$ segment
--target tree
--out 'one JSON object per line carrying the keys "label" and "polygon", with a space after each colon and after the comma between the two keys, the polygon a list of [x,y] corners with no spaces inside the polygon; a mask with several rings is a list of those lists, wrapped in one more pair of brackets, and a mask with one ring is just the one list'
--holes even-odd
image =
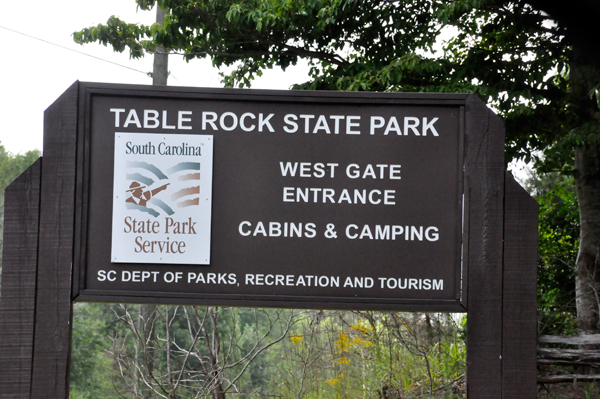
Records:
{"label": "tree", "polygon": [[525,188],[533,195],[540,205],[538,251],[538,332],[542,335],[572,335],[576,330],[575,277],[575,262],[578,248],[579,220],[577,201],[572,177],[566,177],[553,172],[542,176],[529,172],[529,177],[524,183]]}
{"label": "tree", "polygon": [[[106,24],[82,30],[73,36],[78,43],[98,42],[112,45],[116,51],[129,50],[132,57],[139,57],[162,46],[171,53],[181,54],[188,60],[210,56],[215,66],[232,66],[233,70],[222,78],[225,85],[245,87],[263,70],[275,66],[285,68],[303,58],[309,59],[311,80],[293,87],[299,89],[473,92],[495,109],[506,120],[508,161],[516,157],[535,160],[539,171],[555,170],[574,177],[580,213],[580,246],[575,266],[578,326],[581,332],[600,332],[597,294],[600,280],[596,267],[600,260],[600,117],[597,94],[600,82],[600,61],[595,52],[585,51],[569,35],[569,31],[542,11],[523,1],[477,0],[426,0],[365,2],[360,0],[313,0],[295,1],[273,0],[157,0],[160,5],[171,10],[164,27],[131,25],[111,16]],[[136,0],[142,9],[152,8],[156,0]]]}
{"label": "tree", "polygon": [[541,151],[542,156],[535,157],[538,170],[545,172],[556,171],[573,176],[576,189],[580,219],[579,248],[575,265],[577,324],[579,331],[585,333],[599,333],[598,291],[600,276],[596,269],[600,258],[600,124],[597,91],[600,80],[600,62],[595,53],[586,51],[576,41],[571,41],[564,27],[549,20],[547,15],[523,2],[486,1],[464,13],[450,15],[449,20],[456,24],[462,32],[447,45],[455,52],[459,65],[486,90],[488,102],[496,106],[507,122],[508,150],[518,156],[531,157],[533,151]]}
{"label": "tree", "polygon": [[76,399],[98,398],[114,396],[115,388],[120,388],[118,379],[113,380],[111,371],[113,362],[105,348],[109,347],[110,337],[116,334],[116,326],[109,311],[102,304],[92,303],[75,303],[73,309],[73,326],[70,365],[70,397]]}
{"label": "tree", "polygon": [[158,398],[173,399],[183,397],[222,399],[229,393],[246,394],[256,388],[244,373],[259,362],[260,357],[271,347],[285,338],[288,331],[297,320],[297,313],[292,310],[270,310],[183,306],[157,306],[152,309],[156,314],[146,319],[141,317],[139,305],[120,304],[107,307],[121,328],[115,328],[111,336],[112,344],[107,353],[113,361],[113,372],[119,381],[114,385],[119,394],[139,398]]}

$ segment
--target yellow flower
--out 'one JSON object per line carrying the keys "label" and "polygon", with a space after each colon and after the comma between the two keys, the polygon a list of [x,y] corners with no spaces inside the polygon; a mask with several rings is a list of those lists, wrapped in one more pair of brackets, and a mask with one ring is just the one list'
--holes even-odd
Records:
{"label": "yellow flower", "polygon": [[303,339],[303,337],[298,335],[292,335],[290,338],[290,339],[294,345],[298,345],[302,343]]}
{"label": "yellow flower", "polygon": [[359,320],[356,324],[350,325],[350,326],[351,331],[358,331],[360,332],[364,335],[362,336],[369,335],[373,332],[374,328],[372,326],[363,324],[363,322]]}
{"label": "yellow flower", "polygon": [[338,353],[343,353],[349,350],[350,344],[351,343],[349,335],[344,331],[342,331],[339,335],[339,337],[335,344],[338,348],[337,354]]}
{"label": "yellow flower", "polygon": [[346,356],[340,357],[337,361],[338,364],[350,364],[350,359]]}
{"label": "yellow flower", "polygon": [[357,336],[351,341],[351,344],[357,345],[362,347],[364,348],[373,346],[375,345],[371,342],[367,340],[361,338]]}
{"label": "yellow flower", "polygon": [[333,377],[325,382],[331,386],[337,385],[341,385],[341,381],[344,376],[344,374],[340,374],[339,376]]}

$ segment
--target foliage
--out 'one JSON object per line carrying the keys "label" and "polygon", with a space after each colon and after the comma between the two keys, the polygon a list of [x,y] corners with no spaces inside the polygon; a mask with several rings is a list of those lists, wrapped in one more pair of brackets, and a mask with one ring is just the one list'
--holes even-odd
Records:
{"label": "foliage", "polygon": [[73,323],[71,351],[70,397],[77,399],[107,398],[114,396],[114,389],[111,376],[112,360],[105,349],[110,347],[110,337],[114,332],[114,325],[110,314],[103,305],[92,303],[76,303],[73,308]]}
{"label": "foliage", "polygon": [[[109,397],[180,398],[214,398],[214,385],[219,383],[227,394],[219,397],[262,398],[267,396],[314,398],[364,397],[369,398],[464,398],[465,342],[459,336],[456,316],[445,314],[420,314],[297,310],[288,331],[286,321],[278,317],[293,311],[190,307],[156,306],[152,329],[156,332],[154,340],[149,340],[145,320],[139,318],[140,305],[108,305],[89,303],[75,305],[71,370],[71,396],[77,398]],[[173,389],[181,372],[183,376],[177,388]],[[216,320],[219,330],[213,329],[212,320]],[[268,349],[256,351],[268,342]],[[217,362],[210,362],[214,354]],[[199,325],[204,322],[205,332]]]}
{"label": "foliage", "polygon": [[415,314],[371,312],[309,311],[303,320],[295,326],[288,339],[276,349],[279,367],[275,378],[270,381],[268,390],[271,394],[283,397],[330,398],[362,397],[370,398],[457,397],[461,395],[461,383],[464,379],[465,355],[465,342],[457,338],[457,327],[451,315],[437,314]]}
{"label": "foliage", "polygon": [[571,335],[576,334],[575,281],[575,264],[579,243],[579,210],[572,177],[563,176],[558,173],[539,174],[527,169],[528,177],[521,183],[525,188],[537,201],[539,205],[538,258],[538,271],[537,275],[538,295],[538,330],[540,335]]}
{"label": "foliage", "polygon": [[533,190],[540,207],[538,254],[538,306],[539,328],[540,334],[572,335],[576,333],[575,284],[574,268],[578,249],[579,221],[578,205],[572,178],[566,178],[556,174],[552,174],[541,177],[533,176],[528,181],[529,188]]}
{"label": "foliage", "polygon": [[[283,339],[295,318],[294,310],[268,310],[181,306],[150,306],[151,315],[144,311],[145,305],[109,305],[101,311],[88,304],[77,311],[74,320],[74,335],[78,334],[73,344],[72,380],[71,391],[81,397],[110,397],[116,394],[123,397],[142,398],[197,398],[204,397],[225,398],[225,394],[236,394],[242,397],[260,397],[263,382],[267,377],[260,368],[264,366],[263,352]],[[93,321],[85,317],[90,310],[102,316]],[[98,377],[89,378],[90,374]]]}
{"label": "foliage", "polygon": [[[105,45],[110,43],[115,51],[123,51],[127,46],[132,57],[142,56],[144,50],[152,52],[158,43],[173,52],[184,54],[187,59],[210,56],[216,66],[238,65],[236,70],[224,79],[227,85],[247,86],[258,71],[276,65],[285,68],[296,63],[302,57],[313,59],[321,63],[323,68],[352,68],[355,73],[363,69],[360,62],[351,62],[339,54],[350,48],[361,50],[368,46],[373,50],[366,57],[383,65],[391,60],[388,53],[392,48],[402,47],[405,51],[427,45],[430,40],[428,36],[427,13],[431,10],[429,1],[417,0],[400,7],[392,2],[378,2],[371,4],[358,0],[314,0],[300,1],[268,0],[224,1],[220,0],[196,1],[160,0],[158,5],[171,10],[163,28],[156,26],[139,26],[125,23],[112,17],[107,24],[85,29],[73,35],[78,43],[100,42]],[[138,5],[145,10],[154,5],[154,1],[139,0]],[[371,21],[382,21],[381,26]],[[398,28],[406,30],[403,34]]]}

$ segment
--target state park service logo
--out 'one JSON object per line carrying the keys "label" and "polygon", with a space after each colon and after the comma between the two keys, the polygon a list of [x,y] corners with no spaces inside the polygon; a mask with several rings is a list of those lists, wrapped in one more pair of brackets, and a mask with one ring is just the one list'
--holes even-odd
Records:
{"label": "state park service logo", "polygon": [[111,262],[119,263],[210,264],[211,203],[212,189],[213,136],[198,135],[127,133],[115,133],[112,241]]}

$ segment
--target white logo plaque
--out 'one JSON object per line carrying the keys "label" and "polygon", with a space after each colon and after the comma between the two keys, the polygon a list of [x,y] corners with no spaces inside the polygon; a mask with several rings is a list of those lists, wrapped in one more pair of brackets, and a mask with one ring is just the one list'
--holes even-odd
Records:
{"label": "white logo plaque", "polygon": [[212,188],[213,136],[202,135],[129,133],[116,132],[115,139],[112,238],[111,257],[112,263],[193,264],[206,265],[210,263],[211,212]]}

